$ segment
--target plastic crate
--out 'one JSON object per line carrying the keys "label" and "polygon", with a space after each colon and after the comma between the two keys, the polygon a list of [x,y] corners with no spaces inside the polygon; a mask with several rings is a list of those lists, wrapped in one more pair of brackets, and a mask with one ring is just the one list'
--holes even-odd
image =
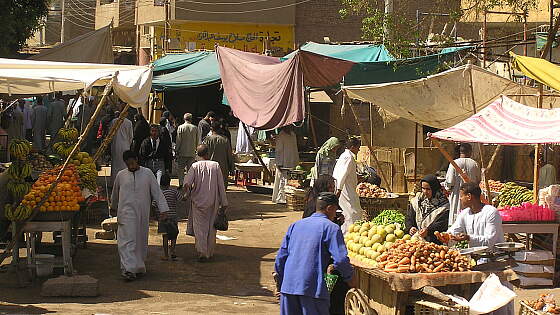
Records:
{"label": "plastic crate", "polygon": [[463,306],[456,304],[449,304],[441,302],[423,301],[417,301],[414,305],[414,314],[417,315],[469,315],[469,307]]}

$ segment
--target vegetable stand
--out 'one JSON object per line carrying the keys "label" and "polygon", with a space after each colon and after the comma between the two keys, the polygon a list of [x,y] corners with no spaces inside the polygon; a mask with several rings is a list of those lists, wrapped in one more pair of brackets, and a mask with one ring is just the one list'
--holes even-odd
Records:
{"label": "vegetable stand", "polygon": [[430,287],[436,288],[447,294],[455,294],[469,299],[475,293],[479,285],[493,272],[503,280],[512,281],[517,279],[516,275],[511,269],[500,270],[499,266],[487,263],[482,271],[426,273],[391,273],[367,266],[357,261],[351,259],[356,279],[357,287],[349,291],[346,297],[345,310],[347,314],[363,314],[398,315],[405,314],[407,306],[412,306],[417,301],[424,299],[426,294],[433,296],[435,295],[428,293]]}

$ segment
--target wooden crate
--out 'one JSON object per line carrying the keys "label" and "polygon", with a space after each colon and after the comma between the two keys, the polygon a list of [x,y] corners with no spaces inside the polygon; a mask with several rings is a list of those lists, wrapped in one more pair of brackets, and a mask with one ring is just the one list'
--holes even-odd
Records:
{"label": "wooden crate", "polygon": [[520,304],[519,315],[541,315],[545,313],[541,312],[537,311],[526,304],[525,302],[521,301],[520,300]]}
{"label": "wooden crate", "polygon": [[425,301],[416,301],[414,307],[414,315],[469,315],[469,308],[455,304],[453,305],[447,305],[441,302]]}
{"label": "wooden crate", "polygon": [[407,194],[402,194],[397,198],[367,198],[361,197],[360,200],[361,206],[363,210],[363,220],[371,220],[377,216],[381,211],[389,209],[398,210],[406,216],[408,207],[409,197]]}

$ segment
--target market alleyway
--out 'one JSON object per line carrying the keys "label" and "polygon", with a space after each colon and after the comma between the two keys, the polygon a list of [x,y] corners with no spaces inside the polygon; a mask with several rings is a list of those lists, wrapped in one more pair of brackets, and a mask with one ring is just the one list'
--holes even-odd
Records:
{"label": "market alleyway", "polygon": [[[270,196],[245,192],[237,188],[228,190],[230,222],[229,231],[218,234],[238,239],[218,242],[214,261],[203,264],[196,262],[193,238],[185,235],[186,222],[181,222],[177,250],[180,261],[161,261],[161,237],[157,235],[157,222],[152,222],[150,230],[148,268],[147,276],[135,282],[125,283],[120,277],[118,255],[116,241],[94,240],[95,228],[88,228],[89,241],[87,249],[79,249],[74,259],[74,265],[79,274],[90,275],[100,280],[101,296],[94,298],[48,298],[40,296],[40,281],[29,288],[18,288],[16,278],[13,272],[0,273],[0,314],[39,314],[52,313],[75,314],[195,314],[276,314],[280,310],[273,295],[274,284],[271,274],[273,270],[276,251],[289,224],[302,216],[300,212],[287,211],[286,206],[276,206],[270,202]],[[50,234],[43,239],[51,240]]]}

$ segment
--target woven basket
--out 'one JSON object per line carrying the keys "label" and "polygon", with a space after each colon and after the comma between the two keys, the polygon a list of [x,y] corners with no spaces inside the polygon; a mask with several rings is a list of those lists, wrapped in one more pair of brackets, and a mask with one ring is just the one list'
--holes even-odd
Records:
{"label": "woven basket", "polygon": [[414,305],[414,314],[417,315],[469,315],[469,308],[464,306],[456,305],[458,304],[451,305],[441,302],[421,301],[417,301]]}
{"label": "woven basket", "polygon": [[288,193],[286,193],[286,204],[288,209],[294,211],[304,211],[305,207],[305,196],[300,194]]}
{"label": "woven basket", "polygon": [[363,220],[373,220],[381,211],[389,209],[398,210],[406,216],[407,212],[408,204],[408,196],[404,195],[397,198],[372,198],[360,197],[360,203],[363,210]]}

